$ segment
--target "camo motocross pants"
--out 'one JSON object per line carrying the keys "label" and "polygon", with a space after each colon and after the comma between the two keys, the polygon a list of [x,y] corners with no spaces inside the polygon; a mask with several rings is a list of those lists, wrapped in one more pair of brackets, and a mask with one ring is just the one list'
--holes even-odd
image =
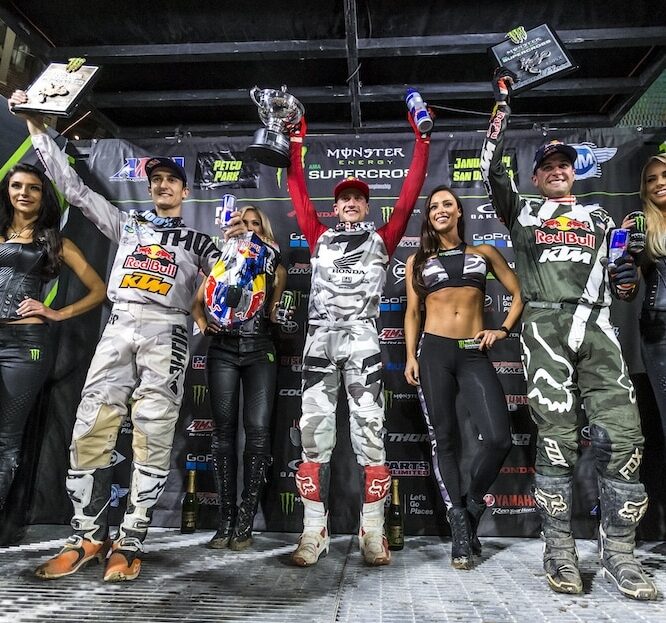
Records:
{"label": "camo motocross pants", "polygon": [[528,303],[524,309],[521,339],[522,354],[527,384],[527,395],[533,418],[538,428],[536,471],[549,476],[562,476],[572,473],[578,454],[577,402],[581,399],[590,425],[590,437],[598,471],[602,477],[629,482],[638,482],[644,440],[642,435],[634,388],[611,324],[608,308],[562,304],[563,309],[535,308]]}
{"label": "camo motocross pants", "polygon": [[303,365],[301,435],[304,462],[329,463],[336,441],[336,410],[341,378],[346,391],[349,408],[351,441],[359,466],[383,465],[385,461],[384,434],[384,406],[381,357],[378,334],[373,320],[360,320],[352,324],[342,327],[318,326],[310,324],[304,350]]}

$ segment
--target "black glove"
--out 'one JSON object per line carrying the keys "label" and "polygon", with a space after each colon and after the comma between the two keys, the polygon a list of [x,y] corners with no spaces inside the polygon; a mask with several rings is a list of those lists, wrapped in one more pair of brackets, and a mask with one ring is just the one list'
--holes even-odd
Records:
{"label": "black glove", "polygon": [[513,84],[517,81],[517,74],[505,67],[501,66],[495,69],[492,82],[495,101],[509,103],[511,93]]}
{"label": "black glove", "polygon": [[620,289],[625,289],[629,286],[635,286],[639,280],[638,271],[633,258],[629,253],[626,252],[616,260],[615,263],[609,263],[607,266],[611,283],[617,287],[624,287]]}

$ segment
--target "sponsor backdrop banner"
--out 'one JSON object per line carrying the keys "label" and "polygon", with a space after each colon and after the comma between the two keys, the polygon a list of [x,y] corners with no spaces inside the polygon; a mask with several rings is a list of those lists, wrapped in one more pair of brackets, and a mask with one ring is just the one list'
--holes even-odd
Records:
{"label": "sponsor backdrop banner", "polygon": [[[299,431],[301,354],[304,342],[310,274],[309,250],[298,229],[287,191],[285,171],[262,166],[243,155],[250,137],[134,143],[118,140],[98,140],[90,146],[89,155],[81,150],[76,165],[92,186],[124,210],[150,208],[144,164],[151,155],[171,156],[186,168],[192,191],[183,209],[187,224],[216,236],[215,209],[224,193],[236,194],[240,206],[257,205],[270,216],[288,275],[288,288],[296,292],[297,311],[293,320],[276,332],[279,366],[273,442],[275,458],[269,487],[256,526],[276,531],[301,531],[303,510],[293,479],[300,459]],[[435,534],[447,531],[443,506],[435,487],[426,432],[415,390],[404,381],[404,354],[405,262],[417,247],[424,197],[436,184],[449,183],[463,199],[468,244],[494,244],[513,266],[514,255],[508,233],[489,205],[478,171],[481,133],[434,134],[428,178],[406,233],[390,263],[379,325],[384,364],[387,457],[392,473],[399,478],[407,534]],[[512,131],[508,135],[506,161],[521,192],[534,195],[531,179],[533,153],[545,141],[555,137],[575,145],[578,151],[576,193],[583,203],[600,203],[621,223],[622,215],[639,207],[639,173],[646,156],[657,151],[666,131],[650,133],[627,129],[570,130],[548,137],[533,131]],[[367,179],[371,189],[371,219],[381,226],[389,217],[411,158],[413,139],[406,135],[308,137],[303,153],[308,189],[323,222],[333,224],[331,189],[337,181],[353,174]],[[498,478],[486,497],[489,510],[482,521],[481,534],[536,536],[538,522],[530,490],[534,456],[534,428],[529,417],[516,329],[490,353],[502,383],[511,417],[513,448]],[[217,504],[210,458],[211,419],[206,376],[207,339],[193,331],[185,397],[174,444],[171,475],[155,516],[155,525],[178,526],[186,470],[196,468],[202,527],[212,528]],[[332,460],[331,519],[333,532],[356,531],[361,498],[357,470],[349,439],[346,402],[341,400],[338,412],[338,444]],[[581,535],[592,535],[596,508],[596,486],[584,414],[581,409],[581,455],[577,478],[576,517]],[[612,314],[634,375],[642,372],[637,344],[637,304],[616,305]],[[41,511],[34,511],[35,521],[62,520],[69,512],[52,480],[65,478],[65,464],[58,460],[56,477],[37,479]],[[116,455],[113,519],[117,522],[127,494],[131,448],[131,422],[123,424]],[[490,278],[485,303],[488,327],[499,327],[512,301],[500,283]],[[664,501],[656,476],[652,506],[643,530],[647,536],[665,538]],[[468,464],[478,436],[469,424],[464,404],[458,404],[462,460]],[[663,469],[663,442],[648,441],[645,469],[651,476]],[[48,440],[48,456],[67,456],[67,434]],[[648,393],[641,406],[649,430],[658,419]],[[58,425],[71,430],[74,404]]]}

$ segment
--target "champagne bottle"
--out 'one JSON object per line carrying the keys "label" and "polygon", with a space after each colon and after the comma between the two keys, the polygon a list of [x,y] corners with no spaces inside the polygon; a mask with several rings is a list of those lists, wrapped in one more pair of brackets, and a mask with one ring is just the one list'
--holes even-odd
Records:
{"label": "champagne bottle", "polygon": [[189,470],[188,475],[186,492],[182,503],[181,526],[181,533],[185,534],[194,533],[196,529],[196,524],[198,508],[198,501],[196,495],[196,470]]}
{"label": "champagne bottle", "polygon": [[388,512],[387,523],[387,538],[390,550],[402,550],[404,546],[404,527],[403,514],[399,491],[399,482],[397,478],[392,478],[392,485],[391,501]]}

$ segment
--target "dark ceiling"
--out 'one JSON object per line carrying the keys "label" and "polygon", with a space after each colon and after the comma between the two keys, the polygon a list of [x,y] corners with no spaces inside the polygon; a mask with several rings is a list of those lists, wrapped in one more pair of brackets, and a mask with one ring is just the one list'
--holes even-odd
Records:
{"label": "dark ceiling", "polygon": [[89,101],[98,123],[117,137],[248,134],[261,125],[247,91],[254,86],[278,88],[283,84],[305,104],[310,132],[379,132],[405,130],[405,87],[415,86],[438,111],[437,130],[481,129],[485,126],[492,103],[490,77],[493,69],[486,48],[501,41],[509,30],[519,25],[529,29],[546,22],[557,32],[579,68],[575,72],[529,90],[514,99],[514,126],[586,127],[615,125],[666,67],[666,1],[630,1],[531,2],[507,0],[482,2],[359,0],[259,2],[181,1],[16,0],[0,2],[0,16],[42,61],[62,61],[73,56],[83,56],[103,68]]}

